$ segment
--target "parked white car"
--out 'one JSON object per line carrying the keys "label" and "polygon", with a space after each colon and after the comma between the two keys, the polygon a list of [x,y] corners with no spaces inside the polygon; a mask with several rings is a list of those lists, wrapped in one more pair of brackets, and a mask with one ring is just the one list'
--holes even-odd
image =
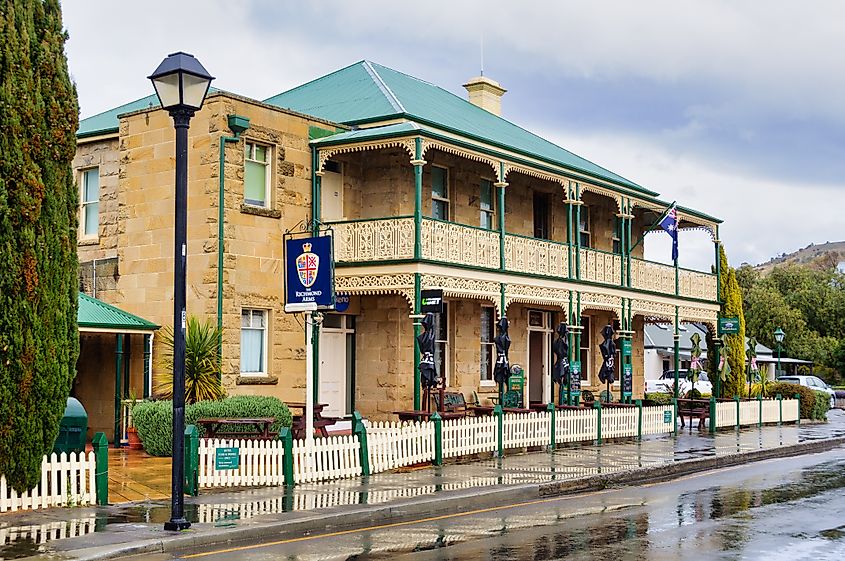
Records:
{"label": "parked white car", "polygon": [[[646,393],[673,393],[675,373],[672,369],[666,372],[658,379],[646,379]],[[706,372],[700,372],[698,379],[694,388],[703,394],[712,394],[712,385]],[[688,378],[688,370],[678,370],[679,388],[679,395],[682,396],[692,389],[693,385]]]}
{"label": "parked white car", "polygon": [[830,395],[830,407],[832,410],[835,406],[835,390],[818,377],[806,375],[795,375],[793,376],[782,376],[776,381],[791,383],[801,385],[817,391],[821,391]]}

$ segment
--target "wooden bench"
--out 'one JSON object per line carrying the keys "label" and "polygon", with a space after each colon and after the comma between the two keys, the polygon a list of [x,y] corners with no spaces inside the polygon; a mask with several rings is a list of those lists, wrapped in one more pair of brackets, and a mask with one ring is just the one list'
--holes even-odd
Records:
{"label": "wooden bench", "polygon": [[685,428],[685,417],[689,418],[691,425],[694,418],[698,418],[698,429],[704,429],[706,419],[709,418],[710,412],[709,402],[704,400],[698,400],[678,399],[678,412],[681,422],[681,427]]}
{"label": "wooden bench", "polygon": [[[251,439],[270,439],[275,437],[270,432],[270,428],[276,419],[272,417],[264,418],[206,418],[198,419],[196,422],[203,430],[205,437],[210,438],[222,438],[220,437]],[[253,428],[251,431],[219,431],[225,425]]]}
{"label": "wooden bench", "polygon": [[[305,415],[306,407],[306,403],[302,402],[287,402],[289,409],[300,411],[292,415],[292,421],[291,433],[294,439],[303,439],[306,435],[306,419]],[[314,412],[313,429],[318,432],[321,437],[328,437],[328,432],[326,427],[334,425],[338,419],[333,417],[323,417],[322,412],[329,404],[321,403],[314,403]]]}

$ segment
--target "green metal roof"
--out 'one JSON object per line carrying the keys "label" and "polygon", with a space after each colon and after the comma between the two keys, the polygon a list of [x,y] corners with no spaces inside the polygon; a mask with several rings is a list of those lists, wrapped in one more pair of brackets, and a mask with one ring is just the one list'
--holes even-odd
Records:
{"label": "green metal roof", "polygon": [[402,117],[459,134],[466,137],[612,182],[652,196],[658,194],[572,153],[510,122],[483,109],[440,87],[389,68],[364,60],[265,100],[269,104],[323,118],[331,121],[352,125]]}
{"label": "green metal roof", "polygon": [[113,329],[120,331],[150,331],[158,329],[160,326],[80,292],[78,300],[78,327],[85,328]]}

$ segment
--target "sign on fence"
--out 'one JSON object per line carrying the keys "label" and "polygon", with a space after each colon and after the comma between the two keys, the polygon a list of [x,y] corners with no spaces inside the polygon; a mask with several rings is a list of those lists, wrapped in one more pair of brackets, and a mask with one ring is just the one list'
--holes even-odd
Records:
{"label": "sign on fence", "polygon": [[240,455],[239,448],[235,447],[217,447],[215,455],[215,469],[220,470],[239,469],[240,463]]}
{"label": "sign on fence", "polygon": [[668,410],[667,409],[664,413],[663,420],[664,424],[667,424],[672,423],[672,411]]}

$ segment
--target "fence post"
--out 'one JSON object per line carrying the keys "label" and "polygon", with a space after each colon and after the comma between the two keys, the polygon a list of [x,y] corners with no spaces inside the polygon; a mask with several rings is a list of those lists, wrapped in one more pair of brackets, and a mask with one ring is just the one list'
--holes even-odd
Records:
{"label": "fence post", "polygon": [[740,400],[739,396],[735,395],[734,398],[736,405],[736,429],[739,430],[741,426],[740,421]]}
{"label": "fence post", "polygon": [[716,398],[713,396],[711,396],[709,405],[710,413],[709,418],[710,422],[709,431],[712,434],[714,434],[716,430],[716,415],[717,409]]}
{"label": "fence post", "polygon": [[497,418],[497,456],[502,459],[503,456],[503,418],[504,412],[501,403],[494,406],[494,414]]}
{"label": "fence post", "polygon": [[95,456],[95,473],[96,505],[108,505],[108,497],[109,493],[108,484],[108,442],[103,432],[98,432],[94,435],[92,443]]}
{"label": "fence post", "polygon": [[762,391],[761,393],[758,397],[758,427],[762,427]]}
{"label": "fence post", "polygon": [[777,393],[776,398],[778,400],[779,406],[779,417],[778,426],[782,426],[782,395]]}
{"label": "fence post", "polygon": [[796,424],[800,426],[801,412],[801,397],[800,393],[795,393],[795,398],[798,402],[798,411]]}
{"label": "fence post", "polygon": [[642,436],[643,414],[643,407],[641,399],[636,399],[635,403],[638,410],[638,427],[637,440],[641,442]]}
{"label": "fence post", "polygon": [[673,397],[672,399],[673,413],[673,424],[674,422],[673,429],[674,435],[677,436],[678,432],[678,424],[677,420],[678,416],[678,399]]}
{"label": "fence post", "polygon": [[184,433],[184,463],[185,485],[185,492],[192,496],[198,496],[198,458],[199,438],[198,431],[195,425],[186,425]]}
{"label": "fence post", "polygon": [[279,438],[282,442],[283,450],[283,476],[284,484],[291,487],[295,485],[294,474],[293,440],[291,431],[289,427],[282,427],[279,432]]}
{"label": "fence post", "polygon": [[366,428],[363,423],[363,419],[361,415],[358,411],[353,411],[353,434],[358,436],[360,445],[360,460],[363,476],[369,476],[370,474],[369,456],[368,449]]}
{"label": "fence post", "polygon": [[556,447],[556,424],[555,420],[556,408],[553,402],[552,403],[547,404],[547,410],[550,414],[550,447],[551,451],[554,451]]}
{"label": "fence post", "polygon": [[430,417],[430,419],[434,424],[434,456],[433,465],[438,466],[442,465],[443,461],[443,449],[442,426],[442,418],[436,410]]}
{"label": "fence post", "polygon": [[602,436],[601,425],[602,411],[601,400],[595,400],[593,406],[597,413],[597,444],[600,445],[602,444]]}

